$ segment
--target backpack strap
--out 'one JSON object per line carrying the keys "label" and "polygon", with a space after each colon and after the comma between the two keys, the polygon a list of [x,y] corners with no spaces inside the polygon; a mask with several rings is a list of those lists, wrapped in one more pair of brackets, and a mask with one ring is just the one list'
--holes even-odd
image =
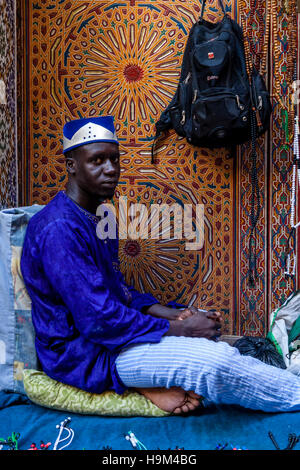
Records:
{"label": "backpack strap", "polygon": [[186,44],[182,61],[181,68],[180,76],[177,87],[176,91],[171,101],[167,107],[162,113],[159,120],[155,123],[156,131],[151,148],[151,164],[155,164],[155,155],[156,151],[157,141],[161,136],[163,136],[168,129],[172,128],[172,121],[170,117],[169,111],[171,107],[175,105],[178,101],[179,87],[181,82],[185,80],[189,74],[191,69],[190,62],[191,50],[192,50],[195,31],[199,26],[197,22],[193,24],[193,25],[189,33]]}
{"label": "backpack strap", "polygon": [[[202,5],[201,13],[200,16],[199,20],[201,21],[203,18],[206,2],[208,0],[203,0]],[[223,4],[222,0],[218,0],[221,8],[224,14],[224,18],[226,15],[226,13],[225,8]]]}
{"label": "backpack strap", "polygon": [[155,155],[157,139],[159,138],[161,133],[158,131],[157,131],[152,144],[151,149],[151,164],[154,164],[155,162]]}

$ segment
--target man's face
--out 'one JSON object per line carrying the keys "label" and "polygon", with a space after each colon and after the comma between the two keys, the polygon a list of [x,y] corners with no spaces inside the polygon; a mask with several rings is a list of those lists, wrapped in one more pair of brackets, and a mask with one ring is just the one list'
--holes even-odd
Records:
{"label": "man's face", "polygon": [[100,142],[84,145],[76,149],[75,154],[73,172],[72,171],[73,177],[80,189],[91,195],[96,196],[102,199],[110,199],[112,198],[120,176],[120,169],[119,150],[117,144]]}

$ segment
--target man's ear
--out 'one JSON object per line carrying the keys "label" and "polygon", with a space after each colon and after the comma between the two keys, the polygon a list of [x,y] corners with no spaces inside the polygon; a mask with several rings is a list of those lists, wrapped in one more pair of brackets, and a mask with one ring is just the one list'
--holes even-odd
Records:
{"label": "man's ear", "polygon": [[66,157],[66,168],[68,173],[71,174],[75,174],[76,172],[76,163],[77,163],[75,158],[71,155]]}

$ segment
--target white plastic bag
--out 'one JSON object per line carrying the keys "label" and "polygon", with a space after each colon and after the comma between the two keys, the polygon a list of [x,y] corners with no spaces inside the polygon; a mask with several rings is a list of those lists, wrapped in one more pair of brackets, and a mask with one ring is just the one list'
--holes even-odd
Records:
{"label": "white plastic bag", "polygon": [[[300,290],[299,290],[288,298],[283,305],[271,314],[271,326],[267,338],[273,343],[280,354],[282,355],[288,371],[300,376]],[[296,337],[299,333],[299,338]]]}

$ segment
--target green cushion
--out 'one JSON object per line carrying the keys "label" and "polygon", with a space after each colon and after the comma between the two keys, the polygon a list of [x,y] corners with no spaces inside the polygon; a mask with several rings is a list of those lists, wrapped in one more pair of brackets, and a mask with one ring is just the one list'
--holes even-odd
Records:
{"label": "green cushion", "polygon": [[83,414],[88,414],[112,416],[139,416],[158,417],[169,416],[170,413],[163,411],[142,395],[136,392],[127,391],[123,395],[119,395],[112,391],[107,391],[101,394],[93,394],[56,381],[47,376],[44,372],[26,368],[23,372],[23,380],[25,392],[31,401],[39,405],[49,408]]}

